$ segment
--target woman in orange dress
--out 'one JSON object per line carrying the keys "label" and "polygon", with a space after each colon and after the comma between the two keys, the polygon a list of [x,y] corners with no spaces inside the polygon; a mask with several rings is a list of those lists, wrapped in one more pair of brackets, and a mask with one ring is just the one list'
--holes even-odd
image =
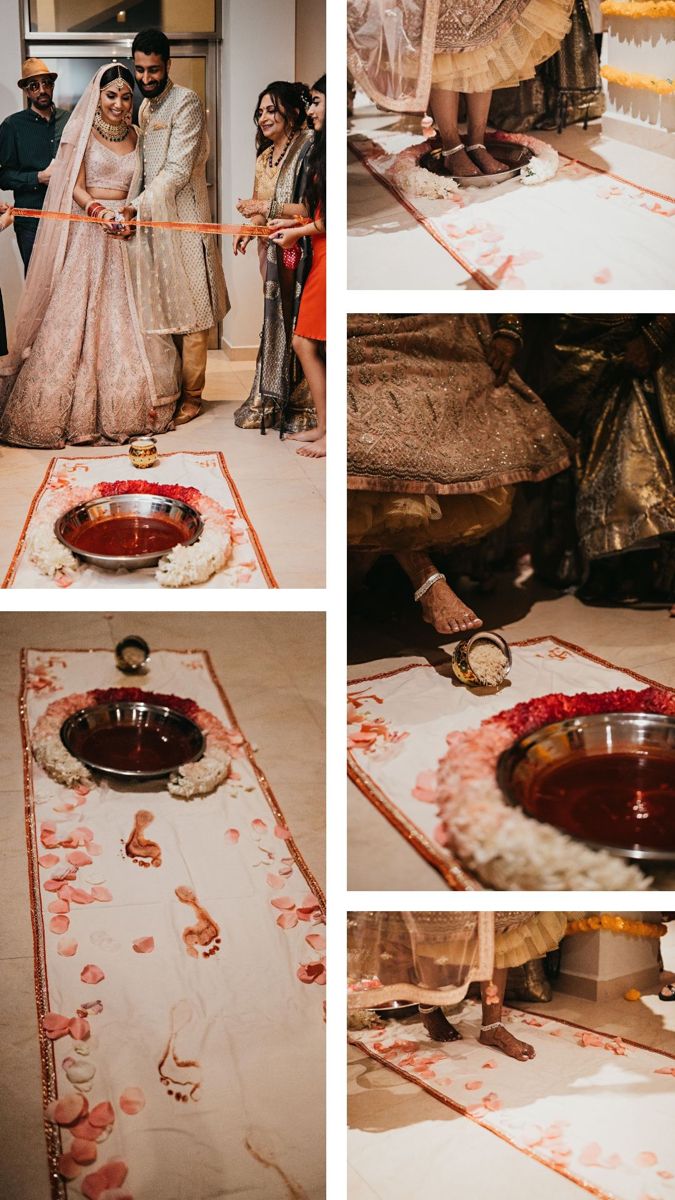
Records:
{"label": "woman in orange dress", "polygon": [[303,443],[297,452],[301,455],[316,458],[324,457],[326,452],[326,372],[325,353],[326,331],[326,240],[325,225],[326,203],[325,118],[325,75],[311,87],[311,100],[308,110],[308,119],[314,130],[314,142],[308,161],[308,183],[304,201],[308,215],[314,218],[309,225],[292,227],[286,221],[270,222],[279,226],[279,233],[273,235],[275,241],[285,249],[294,246],[300,238],[312,237],[312,264],[302,293],[293,342],[293,348],[301,364],[317,413],[317,426],[313,429],[288,436]]}

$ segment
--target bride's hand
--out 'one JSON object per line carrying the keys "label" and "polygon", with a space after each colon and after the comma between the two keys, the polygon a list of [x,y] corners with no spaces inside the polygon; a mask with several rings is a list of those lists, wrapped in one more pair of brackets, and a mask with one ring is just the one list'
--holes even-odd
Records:
{"label": "bride's hand", "polygon": [[495,372],[497,386],[502,386],[506,381],[519,348],[518,344],[514,339],[502,337],[497,333],[493,336],[490,347],[487,353],[487,359],[489,364]]}
{"label": "bride's hand", "polygon": [[266,217],[269,210],[269,203],[255,199],[244,200],[240,199],[237,203],[236,207],[240,214],[247,218],[257,215]]}

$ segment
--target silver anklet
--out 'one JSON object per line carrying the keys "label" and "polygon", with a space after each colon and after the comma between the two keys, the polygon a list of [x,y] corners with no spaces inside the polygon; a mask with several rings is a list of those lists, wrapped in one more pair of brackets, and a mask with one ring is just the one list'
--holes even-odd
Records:
{"label": "silver anklet", "polygon": [[442,156],[445,158],[451,157],[460,151],[465,149],[463,142],[461,142],[453,148],[442,151]]}
{"label": "silver anklet", "polygon": [[423,584],[414,592],[414,601],[419,601],[435,583],[441,580],[446,581],[445,575],[439,572],[435,572],[427,578]]}
{"label": "silver anklet", "polygon": [[486,149],[485,144],[481,143],[475,143],[477,144],[469,145],[465,147],[467,151],[473,151],[479,149]]}
{"label": "silver anklet", "polygon": [[504,1027],[502,1021],[498,1021],[498,1022],[487,1025],[481,1025],[481,1032],[486,1032],[491,1031],[500,1027]]}

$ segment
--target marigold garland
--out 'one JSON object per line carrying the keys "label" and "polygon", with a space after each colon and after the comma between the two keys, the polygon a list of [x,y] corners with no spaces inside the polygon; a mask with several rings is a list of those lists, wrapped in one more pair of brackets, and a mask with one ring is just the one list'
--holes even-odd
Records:
{"label": "marigold garland", "polygon": [[610,66],[603,66],[600,73],[604,79],[611,83],[626,87],[647,90],[660,95],[667,95],[675,93],[675,82],[670,79],[663,79],[658,77],[624,71]]}
{"label": "marigold garland", "polygon": [[662,19],[675,18],[675,0],[602,0],[601,7],[602,13],[607,16],[627,17],[634,19],[646,18],[653,19]]}
{"label": "marigold garland", "polygon": [[569,920],[567,924],[566,935],[602,931],[609,931],[615,933],[622,933],[633,937],[661,938],[667,933],[667,926],[663,924],[651,924],[646,922],[624,918],[618,915],[602,913],[583,918]]}

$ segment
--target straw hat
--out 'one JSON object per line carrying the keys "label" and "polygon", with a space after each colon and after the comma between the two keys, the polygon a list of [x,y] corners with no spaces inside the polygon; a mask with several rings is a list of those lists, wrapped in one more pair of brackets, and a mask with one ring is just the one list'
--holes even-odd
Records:
{"label": "straw hat", "polygon": [[45,62],[38,58],[27,58],[22,65],[22,76],[17,85],[24,90],[29,80],[42,76],[47,76],[51,82],[55,82],[58,77],[57,73],[50,71]]}

